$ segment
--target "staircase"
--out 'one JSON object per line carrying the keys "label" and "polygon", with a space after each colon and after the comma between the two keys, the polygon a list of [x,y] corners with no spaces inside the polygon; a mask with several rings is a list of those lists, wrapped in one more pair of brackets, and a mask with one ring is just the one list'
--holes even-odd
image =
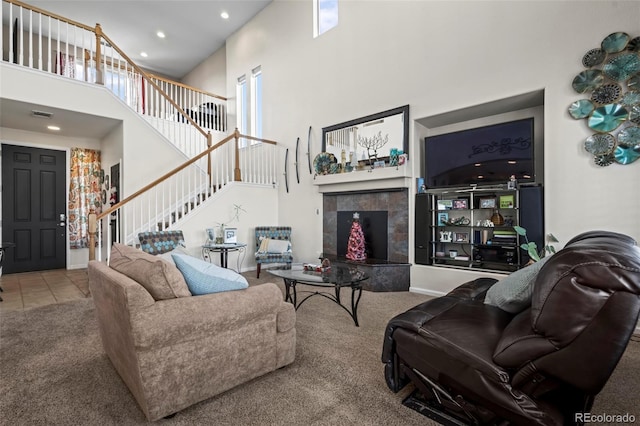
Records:
{"label": "staircase", "polygon": [[[99,24],[92,27],[38,9],[16,0],[4,0],[0,14],[3,30],[0,34],[0,45],[5,46],[2,57],[5,62],[65,79],[72,79],[103,86],[157,130],[165,140],[185,156],[185,163],[131,194],[95,218],[98,240],[115,241],[135,245],[138,232],[176,228],[191,213],[211,202],[223,188],[233,182],[243,181],[271,186],[276,183],[276,155],[278,148],[275,142],[241,135],[236,131],[229,135],[228,130],[226,98],[146,73],[130,59],[102,30]],[[116,221],[117,235],[111,237],[109,221]]]}

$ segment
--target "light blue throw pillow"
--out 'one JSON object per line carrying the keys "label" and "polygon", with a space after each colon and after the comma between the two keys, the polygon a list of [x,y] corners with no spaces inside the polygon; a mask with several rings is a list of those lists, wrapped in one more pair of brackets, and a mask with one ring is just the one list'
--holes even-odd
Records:
{"label": "light blue throw pillow", "polygon": [[182,274],[192,295],[201,295],[219,292],[244,289],[248,288],[248,282],[245,277],[233,271],[187,255],[181,254],[172,254],[172,257],[177,267]]}
{"label": "light blue throw pillow", "polygon": [[487,292],[483,303],[495,306],[507,312],[514,314],[521,312],[530,306],[534,287],[534,283],[540,269],[550,257],[544,257],[539,261],[516,271],[491,286]]}

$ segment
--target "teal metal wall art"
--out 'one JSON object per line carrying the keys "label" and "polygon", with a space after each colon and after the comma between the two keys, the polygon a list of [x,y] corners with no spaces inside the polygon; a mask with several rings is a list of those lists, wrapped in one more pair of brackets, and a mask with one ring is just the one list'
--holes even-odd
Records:
{"label": "teal metal wall art", "polygon": [[572,83],[573,90],[587,98],[577,100],[570,105],[568,111],[573,119],[586,119],[588,127],[595,132],[584,141],[585,150],[593,155],[595,163],[600,166],[607,166],[614,163],[621,164],[630,164],[640,158],[640,37],[631,38],[626,32],[615,32],[603,39],[600,48],[591,49],[582,57],[582,64],[587,69],[577,74]]}

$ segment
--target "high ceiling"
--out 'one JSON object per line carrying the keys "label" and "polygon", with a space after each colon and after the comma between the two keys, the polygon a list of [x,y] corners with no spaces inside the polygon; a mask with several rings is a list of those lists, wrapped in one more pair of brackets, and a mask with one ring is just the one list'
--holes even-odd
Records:
{"label": "high ceiling", "polygon": [[[224,45],[225,40],[269,4],[273,0],[164,0],[160,1],[140,0],[25,0],[28,4],[89,26],[99,23],[104,33],[116,44],[137,64],[155,73],[179,80],[186,74]],[[155,34],[161,30],[166,36],[163,40]],[[227,12],[230,16],[226,20],[220,17],[222,12]],[[144,51],[149,55],[145,58],[139,54]]]}
{"label": "high ceiling", "polygon": [[[30,5],[89,26],[99,23],[104,33],[126,53],[138,65],[157,74],[178,80],[224,45],[225,40],[269,4],[272,0],[86,0],[25,0]],[[6,99],[0,99],[0,127],[48,133],[47,124],[54,124],[60,127],[58,136],[101,139],[119,122],[111,119]],[[35,118],[32,110],[42,110],[53,114],[53,119]],[[163,40],[155,34],[160,30],[167,36]],[[230,15],[226,21],[219,15],[224,11]],[[139,54],[144,50],[149,56],[144,58]]]}

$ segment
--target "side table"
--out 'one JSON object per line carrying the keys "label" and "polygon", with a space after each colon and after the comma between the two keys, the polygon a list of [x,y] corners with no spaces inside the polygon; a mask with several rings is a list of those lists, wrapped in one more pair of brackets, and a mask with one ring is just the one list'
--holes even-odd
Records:
{"label": "side table", "polygon": [[209,258],[209,262],[211,262],[213,252],[214,253],[220,253],[220,266],[228,269],[228,254],[231,252],[238,252],[237,265],[236,272],[240,272],[241,258],[243,262],[246,252],[247,243],[226,243],[220,244],[210,243],[202,246],[202,251],[203,257]]}

